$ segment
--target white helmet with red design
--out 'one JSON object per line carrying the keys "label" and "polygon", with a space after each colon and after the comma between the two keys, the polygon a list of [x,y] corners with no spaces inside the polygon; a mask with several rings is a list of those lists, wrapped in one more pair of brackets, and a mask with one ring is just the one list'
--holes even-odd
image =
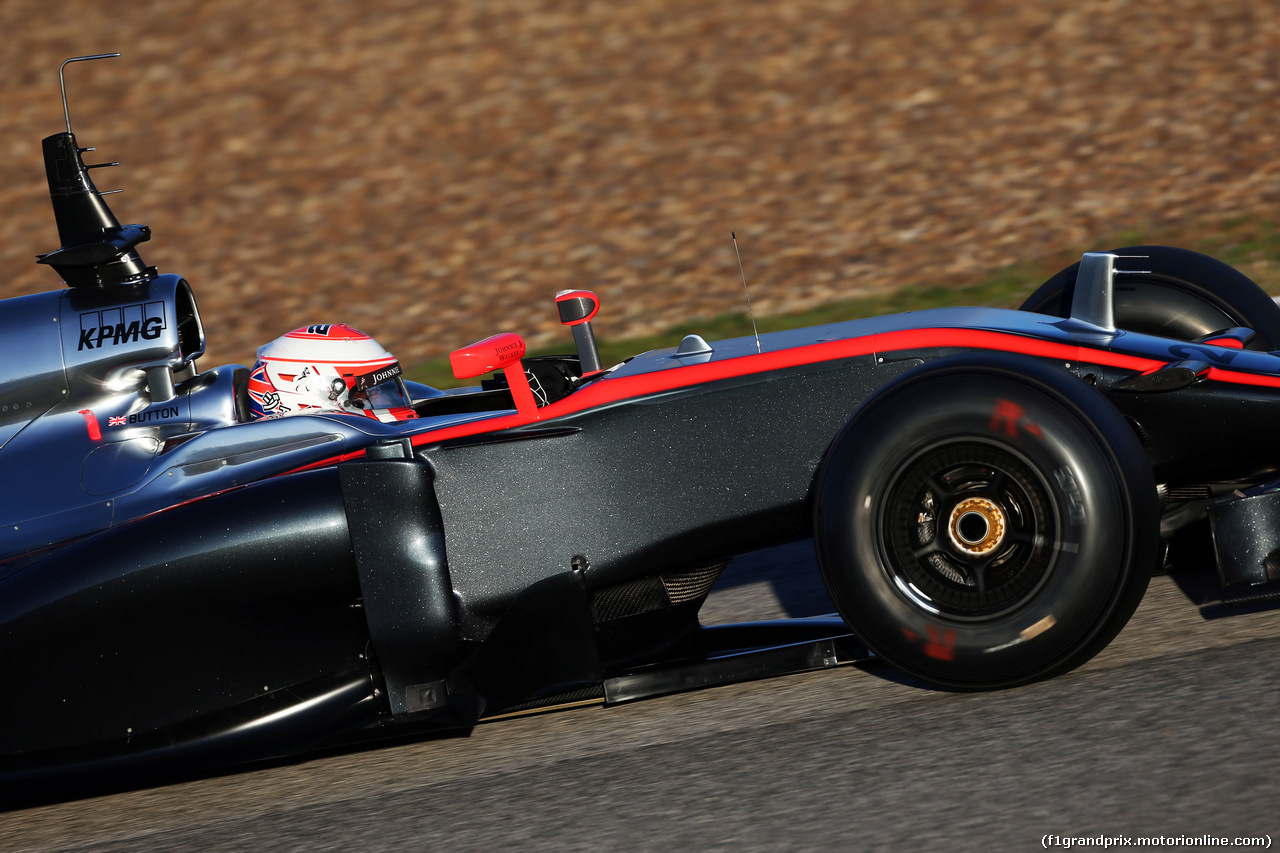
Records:
{"label": "white helmet with red design", "polygon": [[247,383],[251,414],[255,419],[288,414],[334,412],[362,415],[388,423],[416,417],[396,358],[369,336],[344,324],[322,324],[296,329],[259,348],[256,363]]}

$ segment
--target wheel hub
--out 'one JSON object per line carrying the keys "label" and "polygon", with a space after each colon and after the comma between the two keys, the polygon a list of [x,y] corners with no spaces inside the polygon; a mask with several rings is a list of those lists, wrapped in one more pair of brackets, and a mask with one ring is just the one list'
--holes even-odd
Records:
{"label": "wheel hub", "polygon": [[972,497],[961,501],[953,508],[947,528],[951,542],[958,550],[967,555],[981,557],[992,553],[999,547],[1004,538],[1006,527],[1005,517],[1002,509],[988,498]]}
{"label": "wheel hub", "polygon": [[1056,539],[1057,520],[1051,496],[1043,477],[1011,450],[984,442],[959,440],[941,444],[904,463],[891,477],[882,522],[887,570],[903,594],[929,611],[956,619],[989,619],[1020,605],[1041,585],[1053,564],[1053,550],[1047,545]]}

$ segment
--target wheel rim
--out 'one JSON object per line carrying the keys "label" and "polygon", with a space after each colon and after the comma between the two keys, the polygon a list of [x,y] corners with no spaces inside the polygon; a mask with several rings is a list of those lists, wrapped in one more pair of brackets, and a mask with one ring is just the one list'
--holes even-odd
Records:
{"label": "wheel rim", "polygon": [[933,447],[907,461],[890,477],[880,525],[885,568],[901,595],[928,612],[961,620],[993,619],[1020,606],[1038,591],[1051,572],[1057,529],[1055,506],[1048,485],[1022,457],[1005,447],[966,440]]}

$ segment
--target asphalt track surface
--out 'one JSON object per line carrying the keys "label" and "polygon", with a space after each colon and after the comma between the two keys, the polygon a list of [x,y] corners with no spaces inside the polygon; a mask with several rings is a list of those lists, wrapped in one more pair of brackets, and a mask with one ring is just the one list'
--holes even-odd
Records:
{"label": "asphalt track surface", "polygon": [[[947,694],[907,682],[883,665],[851,666],[609,707],[587,707],[481,725],[468,737],[420,741],[0,814],[0,849],[7,851],[444,850],[1019,850],[1040,848],[1044,836],[1280,838],[1279,611],[1236,611],[1226,615],[1200,605],[1214,596],[1210,577],[1157,576],[1136,617],[1110,648],[1084,668],[1048,683],[991,694]],[[805,543],[735,562],[704,611],[707,621],[819,613],[828,608]],[[1153,849],[1211,849],[1168,843]]]}

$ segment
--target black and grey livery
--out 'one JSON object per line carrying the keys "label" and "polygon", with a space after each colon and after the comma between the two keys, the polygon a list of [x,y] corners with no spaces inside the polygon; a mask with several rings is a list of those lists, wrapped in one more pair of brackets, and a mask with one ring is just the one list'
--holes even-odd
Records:
{"label": "black and grey livery", "polygon": [[[139,774],[195,770],[405,732],[472,726],[485,717],[582,701],[611,702],[878,655],[925,681],[959,690],[1012,686],[1063,672],[1098,652],[1129,619],[1167,542],[1212,522],[1222,582],[1231,594],[1267,595],[1280,575],[1280,448],[1280,308],[1239,272],[1195,253],[1153,246],[1090,254],[1045,284],[1021,310],[941,309],[711,343],[696,337],[600,371],[590,332],[576,331],[580,354],[554,362],[569,381],[535,406],[511,335],[458,352],[505,375],[508,383],[442,394],[416,385],[416,420],[388,424],[337,413],[250,420],[240,365],[197,371],[205,336],[190,285],[141,261],[144,226],[120,226],[93,185],[70,130],[45,141],[46,163],[63,248],[45,257],[69,287],[0,302],[0,347],[23,356],[0,359],[0,460],[11,484],[0,501],[0,777],[6,797],[103,785]],[[813,536],[839,618],[702,629],[697,611],[727,560],[750,549]],[[562,319],[579,330],[596,312],[595,296],[574,290],[561,301]]]}

